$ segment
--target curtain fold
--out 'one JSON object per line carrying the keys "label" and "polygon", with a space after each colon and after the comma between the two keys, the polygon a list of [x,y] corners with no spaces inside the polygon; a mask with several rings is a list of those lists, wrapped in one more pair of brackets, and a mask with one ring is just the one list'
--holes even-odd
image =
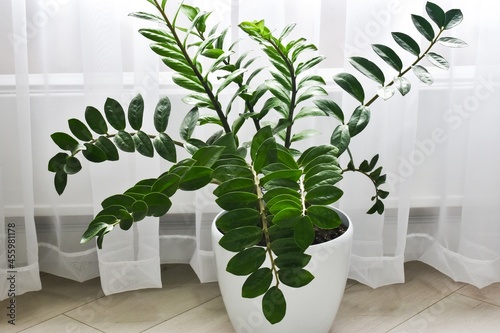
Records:
{"label": "curtain fold", "polygon": [[[158,98],[166,95],[171,99],[173,112],[168,128],[173,137],[189,107],[182,102],[183,91],[173,84],[170,71],[148,47],[148,41],[137,33],[138,28],[155,25],[126,15],[131,12],[151,10],[147,1],[50,0],[32,1],[11,0],[0,3],[0,34],[4,47],[0,49],[0,240],[0,299],[9,298],[9,241],[16,246],[16,295],[40,289],[39,270],[81,282],[99,276],[106,295],[136,289],[161,287],[160,268],[161,263],[190,263],[202,283],[216,280],[210,241],[210,225],[218,210],[210,186],[194,193],[179,193],[174,196],[172,212],[161,218],[151,218],[136,224],[129,231],[115,230],[107,236],[102,250],[97,250],[95,243],[79,244],[80,237],[106,197],[122,192],[144,178],[156,177],[169,168],[170,162],[120,152],[120,161],[98,164],[84,163],[82,172],[70,178],[65,194],[59,198],[53,189],[53,174],[46,171],[48,160],[59,151],[50,138],[50,133],[67,130],[67,118],[83,118],[86,105],[102,110],[108,96],[116,100],[126,109],[131,99],[141,92],[146,105],[144,131],[155,131],[151,121]],[[498,63],[500,49],[491,41],[500,29],[497,17],[500,4],[484,1],[442,0],[437,3],[444,8],[462,8],[465,21],[448,35],[466,40],[470,47],[462,49],[435,48],[451,63],[450,71],[443,71],[424,63],[436,81],[432,86],[426,86],[409,73],[412,89],[405,99],[397,95],[388,101],[378,100],[370,107],[372,115],[369,125],[362,135],[353,139],[352,150],[358,164],[378,152],[387,177],[386,190],[391,191],[384,215],[366,215],[374,189],[363,177],[347,173],[341,185],[346,191],[338,206],[351,217],[355,231],[350,277],[372,287],[404,282],[404,261],[421,260],[456,280],[482,287],[500,280],[500,178],[495,170],[500,163],[497,102],[499,95],[500,70]],[[210,19],[222,27],[229,26],[228,44],[245,37],[236,26],[240,21],[265,19],[268,26],[278,32],[291,22],[298,23],[291,37],[304,36],[328,58],[315,71],[327,80],[326,90],[349,115],[357,106],[353,99],[333,83],[332,76],[345,69],[356,75],[367,89],[367,96],[375,95],[377,87],[356,73],[347,60],[350,56],[359,55],[374,61],[388,74],[391,70],[373,52],[369,44],[378,43],[397,48],[390,33],[399,30],[424,43],[412,23],[410,13],[425,16],[425,1],[381,0],[364,1],[290,0],[283,1],[191,0],[186,3],[214,11]],[[336,122],[331,119],[310,119],[296,124],[298,129],[314,128],[322,133],[309,142],[317,144],[328,142]],[[259,55],[258,47],[239,42],[235,48],[239,53],[250,50],[255,57]],[[410,64],[415,58],[402,50],[403,63]],[[199,137],[206,135],[202,128],[195,133]]]}

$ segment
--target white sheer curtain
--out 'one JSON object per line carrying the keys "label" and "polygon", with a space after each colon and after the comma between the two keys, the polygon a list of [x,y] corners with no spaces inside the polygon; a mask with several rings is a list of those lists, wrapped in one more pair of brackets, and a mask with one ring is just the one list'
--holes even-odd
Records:
{"label": "white sheer curtain", "polygon": [[[0,299],[6,299],[12,286],[7,278],[14,273],[16,295],[40,289],[39,270],[79,281],[101,276],[103,290],[108,294],[143,288],[160,287],[160,263],[190,263],[202,282],[215,280],[208,227],[218,209],[212,202],[210,189],[176,195],[172,211],[165,217],[141,222],[128,232],[117,230],[107,235],[103,251],[97,251],[94,244],[79,245],[80,236],[105,197],[122,191],[140,179],[158,175],[169,166],[167,162],[121,153],[120,161],[96,165],[85,163],[82,173],[71,177],[65,194],[59,198],[53,189],[52,174],[46,171],[48,161],[58,150],[49,137],[52,132],[67,130],[67,118],[82,118],[87,104],[102,110],[107,95],[126,105],[136,93],[144,95],[149,120],[159,96],[168,95],[178,116],[171,119],[169,128],[174,138],[181,118],[189,108],[180,101],[183,91],[172,84],[167,69],[147,47],[147,42],[136,31],[149,23],[126,16],[129,12],[151,8],[146,1],[7,0],[0,3],[0,92]],[[451,70],[447,72],[428,67],[435,79],[435,84],[429,88],[410,76],[413,89],[406,98],[395,97],[388,101],[377,101],[372,108],[372,120],[365,133],[355,140],[353,148],[357,163],[378,153],[388,175],[387,189],[391,191],[384,216],[368,216],[363,213],[370,207],[371,188],[362,177],[347,174],[343,186],[348,189],[340,205],[354,220],[355,236],[350,277],[374,287],[404,281],[403,262],[420,259],[455,279],[481,287],[500,280],[500,178],[496,170],[500,164],[498,123],[500,116],[495,107],[499,96],[499,49],[491,39],[500,31],[500,25],[495,15],[500,8],[496,2],[440,0],[435,2],[446,9],[462,8],[466,20],[450,34],[468,41],[468,49],[438,49],[451,62]],[[327,79],[329,92],[348,111],[355,106],[353,100],[332,84],[331,76],[347,66],[347,57],[356,54],[377,60],[369,44],[380,43],[396,47],[390,36],[390,31],[402,31],[419,38],[410,18],[411,13],[423,14],[425,2],[418,0],[329,1],[325,0],[227,0],[209,1],[194,0],[189,3],[214,11],[212,19],[224,26],[232,25],[229,37],[233,40],[243,37],[236,26],[239,21],[265,18],[268,25],[278,30],[291,21],[298,23],[295,33],[316,44],[327,59],[317,71]],[[314,142],[327,142],[335,124],[316,119],[299,124],[305,128],[314,127],[323,133]],[[15,262],[8,260],[8,242],[15,244]]]}

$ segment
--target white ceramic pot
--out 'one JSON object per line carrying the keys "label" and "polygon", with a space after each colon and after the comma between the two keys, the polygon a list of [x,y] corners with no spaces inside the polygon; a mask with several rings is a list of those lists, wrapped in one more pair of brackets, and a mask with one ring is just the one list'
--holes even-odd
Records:
{"label": "white ceramic pot", "polygon": [[[311,246],[306,252],[313,257],[306,267],[315,277],[307,286],[297,289],[280,284],[287,303],[286,315],[282,321],[272,326],[265,318],[261,308],[262,296],[252,299],[241,298],[241,288],[247,277],[235,276],[225,271],[228,261],[236,254],[223,249],[218,243],[222,236],[219,230],[212,223],[212,243],[214,252],[219,284],[224,304],[235,331],[239,333],[263,333],[267,332],[300,333],[317,333],[328,332],[332,326],[343,295],[347,279],[353,234],[352,224],[347,216],[342,211],[336,210],[348,229],[343,235],[331,241]],[[224,213],[222,211],[215,220]]]}

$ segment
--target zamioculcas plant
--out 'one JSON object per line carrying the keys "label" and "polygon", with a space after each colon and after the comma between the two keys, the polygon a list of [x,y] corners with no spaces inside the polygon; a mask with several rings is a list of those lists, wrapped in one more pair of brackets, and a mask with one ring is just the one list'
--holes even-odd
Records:
{"label": "zamioculcas plant", "polygon": [[[210,13],[182,3],[173,16],[168,16],[165,8],[168,1],[146,0],[154,6],[156,14],[140,12],[130,15],[158,23],[158,27],[138,30],[142,35],[151,41],[150,47],[173,72],[173,81],[187,92],[182,101],[194,107],[184,115],[173,115],[183,119],[179,132],[167,129],[172,111],[168,96],[161,97],[156,106],[153,121],[156,132],[148,134],[142,130],[144,102],[140,94],[131,100],[126,113],[119,101],[107,98],[102,112],[90,105],[85,111],[85,121],[69,119],[70,133],[53,133],[52,140],[63,150],[50,160],[48,169],[55,174],[55,189],[62,195],[69,176],[82,170],[79,155],[94,163],[119,160],[119,150],[151,157],[156,154],[173,164],[156,178],[145,179],[102,202],[102,209],[90,223],[81,240],[87,242],[95,237],[100,249],[105,235],[117,227],[126,230],[147,216],[162,216],[168,212],[172,204],[170,197],[179,190],[193,191],[215,183],[216,202],[226,213],[217,222],[217,226],[224,234],[219,245],[235,254],[227,266],[227,272],[248,277],[242,287],[242,296],[251,298],[263,295],[264,301],[274,304],[263,308],[264,316],[272,323],[278,323],[286,314],[286,297],[280,289],[280,284],[301,288],[315,278],[305,267],[312,257],[303,252],[314,242],[317,233],[335,230],[341,222],[337,213],[328,207],[341,198],[343,191],[337,186],[345,172],[357,172],[369,178],[374,183],[373,204],[368,214],[384,212],[383,200],[390,194],[381,188],[386,179],[378,163],[378,155],[357,165],[349,148],[351,140],[362,132],[368,124],[371,116],[371,105],[379,98],[387,100],[397,92],[404,96],[411,90],[410,81],[404,77],[410,71],[426,84],[432,84],[433,78],[421,63],[425,60],[440,68],[447,69],[450,65],[441,55],[431,51],[436,44],[452,47],[465,47],[463,40],[443,35],[462,21],[462,13],[457,8],[444,12],[438,5],[428,2],[425,7],[430,20],[414,14],[412,20],[417,30],[428,41],[423,47],[407,34],[400,32],[391,33],[397,45],[414,56],[413,61],[406,65],[391,47],[379,44],[372,45],[373,50],[389,67],[384,71],[372,61],[361,57],[350,57],[349,63],[378,86],[377,94],[370,97],[354,75],[346,73],[336,75],[333,80],[359,103],[348,119],[336,102],[327,96],[324,77],[309,73],[325,58],[315,55],[316,47],[303,38],[291,39],[287,38],[296,25],[290,24],[277,36],[262,21],[244,22],[239,26],[262,50],[269,63],[269,67],[257,68],[251,53],[236,55],[234,51],[236,44],[226,45],[227,29],[207,28]],[[294,125],[306,117],[334,117],[339,123],[332,129],[330,142],[299,151],[292,144],[315,135],[314,128],[294,133]],[[195,127],[213,123],[220,128],[205,141],[194,136]],[[256,130],[252,138],[239,138],[240,128],[249,121]],[[176,149],[185,149],[191,157],[178,161]],[[343,154],[348,154],[348,165],[340,166],[338,157]],[[223,101],[220,97],[224,93],[232,97]],[[179,24],[181,14],[187,25]],[[263,265],[266,257],[270,259],[270,265]],[[269,122],[270,114],[278,122]]]}

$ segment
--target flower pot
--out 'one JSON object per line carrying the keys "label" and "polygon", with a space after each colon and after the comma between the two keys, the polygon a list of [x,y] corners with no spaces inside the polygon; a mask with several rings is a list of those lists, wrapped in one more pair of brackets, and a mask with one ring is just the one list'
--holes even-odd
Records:
{"label": "flower pot", "polygon": [[[349,219],[342,211],[332,208],[340,215],[343,224],[349,227],[347,231],[336,239],[324,243],[311,246],[305,253],[312,255],[312,259],[306,267],[315,277],[307,286],[297,289],[280,284],[287,303],[286,315],[282,321],[273,325],[268,322],[263,315],[261,306],[262,296],[252,299],[242,298],[241,289],[246,277],[236,276],[226,272],[226,265],[234,254],[222,248],[218,243],[222,235],[213,222],[212,227],[212,242],[221,294],[228,314],[235,331],[239,333],[292,332],[302,333],[307,332],[321,333],[328,332],[331,328],[343,295],[347,278],[353,234],[352,224]],[[224,213],[223,212],[216,216],[215,220]]]}

